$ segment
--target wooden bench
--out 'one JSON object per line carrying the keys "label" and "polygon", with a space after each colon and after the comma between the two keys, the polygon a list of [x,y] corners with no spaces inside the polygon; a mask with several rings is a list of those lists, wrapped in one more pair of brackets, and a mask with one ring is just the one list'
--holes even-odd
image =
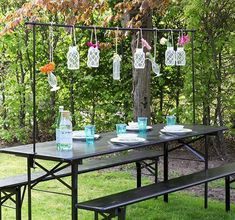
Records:
{"label": "wooden bench", "polygon": [[126,206],[132,204],[153,198],[159,196],[170,193],[201,184],[225,177],[225,197],[226,211],[230,211],[230,182],[231,184],[230,175],[235,174],[235,162],[233,163],[227,164],[220,167],[210,169],[206,171],[202,171],[172,179],[164,182],[156,183],[142,187],[133,189],[118,193],[110,195],[84,202],[78,203],[76,207],[80,209],[90,210],[95,212],[95,220],[97,220],[100,213],[105,219],[110,219],[117,216],[119,220],[124,220],[126,213]]}
{"label": "wooden bench", "polygon": [[[157,162],[159,156],[162,156],[162,152],[152,151],[154,150],[145,149],[147,150],[135,151],[131,151],[102,159],[96,159],[84,161],[84,164],[78,166],[78,174],[81,174],[93,171],[126,164],[136,162],[137,172],[137,186],[140,186],[141,182],[141,171],[140,162],[144,160],[153,160],[156,166]],[[1,201],[0,206],[0,220],[2,219],[2,212],[1,208],[8,199],[15,203],[16,215],[16,219],[19,220],[21,219],[21,209],[23,200],[25,193],[26,187],[28,183],[28,178],[26,173],[22,175],[18,175],[4,178],[5,179],[0,179],[0,197]],[[38,178],[41,181],[46,181],[55,179],[56,178],[52,175],[47,176],[46,172],[34,172],[31,177],[32,183],[37,182]],[[71,175],[71,169],[67,168],[62,170],[56,173],[55,172],[56,177],[61,178],[66,177]],[[20,191],[23,186],[23,193]],[[42,179],[41,178],[45,176],[46,177]]]}

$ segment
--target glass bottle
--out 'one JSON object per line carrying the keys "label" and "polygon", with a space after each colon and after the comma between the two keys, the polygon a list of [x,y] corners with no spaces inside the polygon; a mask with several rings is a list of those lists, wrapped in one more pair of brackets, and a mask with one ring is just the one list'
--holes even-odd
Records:
{"label": "glass bottle", "polygon": [[121,58],[116,52],[113,57],[113,79],[116,80],[120,80],[120,66]]}
{"label": "glass bottle", "polygon": [[61,149],[60,148],[60,129],[59,129],[61,117],[62,117],[62,113],[64,110],[64,106],[59,106],[59,111],[58,116],[56,120],[56,142],[57,150]]}
{"label": "glass bottle", "polygon": [[79,69],[80,65],[80,56],[78,51],[77,46],[71,46],[70,45],[69,50],[67,54],[67,63],[68,69],[72,70],[76,70]]}
{"label": "glass bottle", "polygon": [[167,45],[167,50],[165,52],[165,63],[167,66],[171,66],[175,65],[175,51],[173,47],[174,46],[169,45],[168,47]]}
{"label": "glass bottle", "polygon": [[185,66],[186,64],[186,55],[184,49],[184,47],[178,47],[176,51],[176,65],[179,66]]}
{"label": "glass bottle", "polygon": [[60,132],[60,139],[59,143],[60,149],[58,150],[63,151],[67,151],[72,149],[72,125],[70,113],[69,111],[63,111],[59,126]]}
{"label": "glass bottle", "polygon": [[144,69],[145,67],[145,54],[143,50],[143,48],[136,48],[136,52],[134,54],[134,67],[137,69]]}

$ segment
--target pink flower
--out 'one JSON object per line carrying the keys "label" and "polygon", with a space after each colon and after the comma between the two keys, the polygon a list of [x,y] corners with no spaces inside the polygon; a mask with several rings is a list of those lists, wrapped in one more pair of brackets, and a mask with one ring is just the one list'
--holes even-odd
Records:
{"label": "pink flower", "polygon": [[151,47],[147,41],[143,38],[141,38],[141,41],[144,48],[145,46],[147,50],[151,50]]}
{"label": "pink flower", "polygon": [[88,47],[92,47],[97,48],[95,47],[99,48],[99,43],[95,44],[91,42],[87,42],[87,45]]}
{"label": "pink flower", "polygon": [[178,40],[178,44],[181,46],[183,46],[189,43],[190,42],[190,38],[189,35],[185,35],[181,36]]}

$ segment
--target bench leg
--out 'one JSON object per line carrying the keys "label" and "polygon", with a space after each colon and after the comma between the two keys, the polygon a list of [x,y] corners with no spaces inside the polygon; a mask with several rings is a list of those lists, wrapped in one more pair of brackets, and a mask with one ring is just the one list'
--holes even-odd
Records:
{"label": "bench leg", "polygon": [[158,166],[159,158],[156,158],[155,161],[155,172],[154,170],[155,174],[155,183],[159,182],[158,181]]}
{"label": "bench leg", "polygon": [[226,176],[225,179],[225,207],[227,212],[230,211],[230,176]]}
{"label": "bench leg", "polygon": [[125,220],[126,218],[126,207],[125,207],[118,209],[118,220]]}
{"label": "bench leg", "polygon": [[[168,179],[168,143],[164,143],[164,181],[167,181]],[[164,202],[168,202],[168,194],[165,194],[164,197]]]}
{"label": "bench leg", "polygon": [[204,208],[207,209],[208,207],[208,183],[205,183],[204,192]]}
{"label": "bench leg", "polygon": [[2,220],[2,196],[1,198],[2,195],[0,190],[0,220]]}
{"label": "bench leg", "polygon": [[17,220],[21,220],[21,189],[22,188],[18,187],[16,189],[16,196],[15,194],[16,202],[16,218]]}
{"label": "bench leg", "polygon": [[137,178],[136,176],[137,180],[137,188],[141,187],[141,163],[140,162],[136,162],[136,166]]}
{"label": "bench leg", "polygon": [[94,214],[94,220],[98,220],[98,212],[95,211]]}

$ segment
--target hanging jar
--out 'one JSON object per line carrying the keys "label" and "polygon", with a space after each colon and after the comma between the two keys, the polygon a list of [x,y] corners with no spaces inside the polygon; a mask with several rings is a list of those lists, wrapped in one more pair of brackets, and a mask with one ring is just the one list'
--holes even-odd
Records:
{"label": "hanging jar", "polygon": [[176,54],[176,65],[179,66],[185,66],[186,64],[186,55],[184,49],[184,47],[177,47]]}
{"label": "hanging jar", "polygon": [[117,49],[118,37],[118,27],[115,33],[115,42],[116,40],[115,47],[116,49],[114,54],[113,57],[113,79],[116,80],[120,80],[120,75],[121,57],[118,53]]}
{"label": "hanging jar", "polygon": [[175,60],[176,62],[175,55],[174,45],[173,38],[173,33],[171,30],[171,42],[172,40],[171,44],[169,41],[169,37],[168,36],[167,50],[165,52],[165,65],[170,66],[176,65],[175,64]]}
{"label": "hanging jar", "polygon": [[[145,67],[145,54],[143,50],[143,45],[142,43],[141,45],[142,47],[140,48],[138,48],[139,38],[139,33],[137,33],[138,35],[137,39],[137,43],[136,50],[134,54],[134,67],[137,69],[144,69]],[[142,40],[142,30],[140,31],[141,37]]]}
{"label": "hanging jar", "polygon": [[71,46],[70,45],[69,50],[67,54],[67,63],[68,69],[72,70],[76,70],[79,69],[80,65],[80,56],[78,51],[77,46]]}
{"label": "hanging jar", "polygon": [[119,55],[116,53],[114,53],[113,60],[113,79],[116,80],[120,80],[120,71],[121,59],[120,55]]}
{"label": "hanging jar", "polygon": [[55,75],[54,76],[53,72],[49,72],[51,73],[48,73],[48,82],[51,87],[52,87],[51,90],[52,91],[57,91],[60,87],[57,86],[57,79]]}
{"label": "hanging jar", "polygon": [[94,27],[95,43],[94,45],[92,42],[93,30],[91,34],[91,39],[89,46],[90,46],[88,50],[87,61],[88,68],[89,67],[99,67],[100,52],[98,48],[98,45],[96,32],[96,28]]}

